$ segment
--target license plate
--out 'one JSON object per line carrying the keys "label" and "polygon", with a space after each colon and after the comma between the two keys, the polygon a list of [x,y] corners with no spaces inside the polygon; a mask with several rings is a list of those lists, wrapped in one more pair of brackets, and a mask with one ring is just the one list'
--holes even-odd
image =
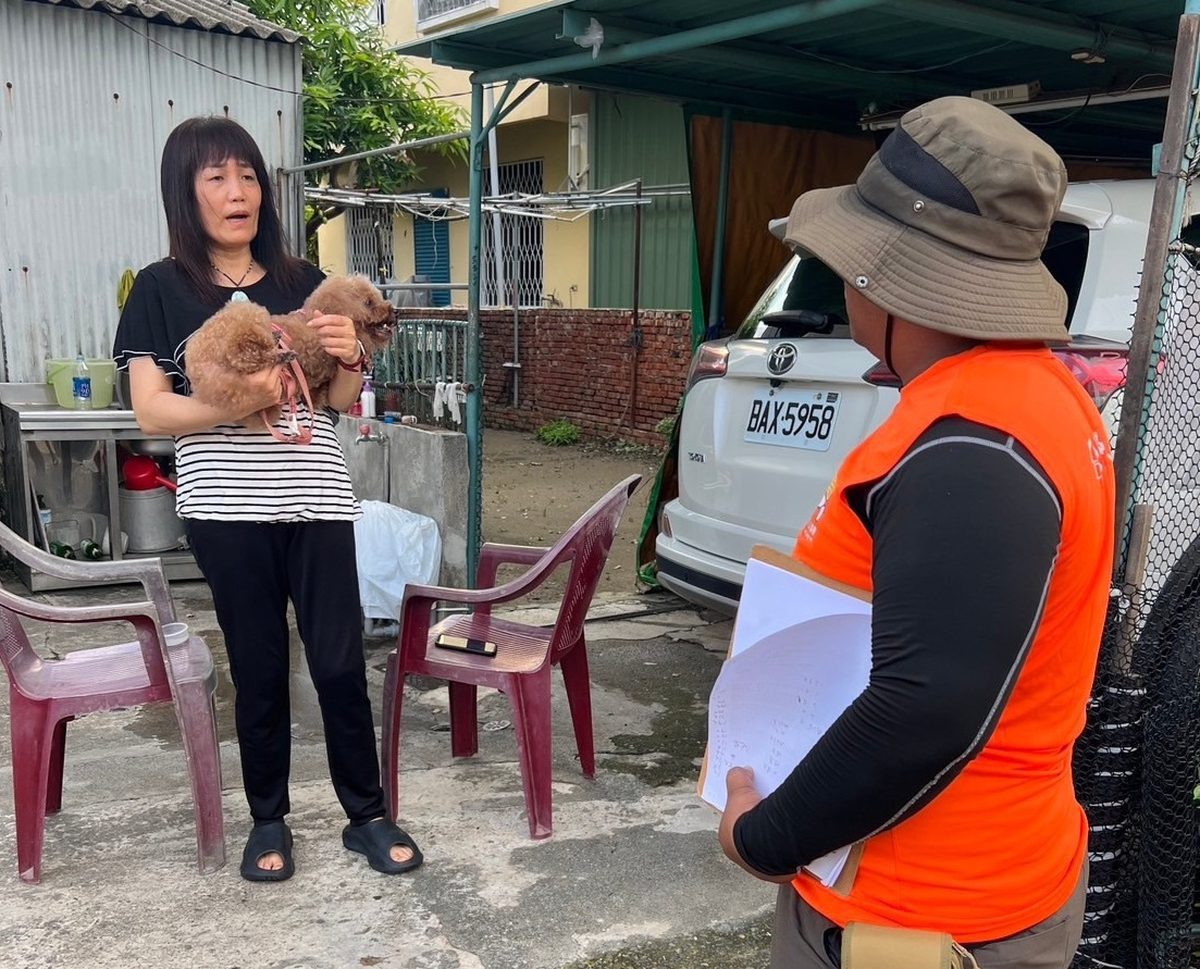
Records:
{"label": "license plate", "polygon": [[751,403],[743,439],[748,442],[783,446],[818,451],[828,451],[840,404],[840,393],[836,391],[810,391],[790,389],[781,389],[769,392],[764,391],[757,394]]}

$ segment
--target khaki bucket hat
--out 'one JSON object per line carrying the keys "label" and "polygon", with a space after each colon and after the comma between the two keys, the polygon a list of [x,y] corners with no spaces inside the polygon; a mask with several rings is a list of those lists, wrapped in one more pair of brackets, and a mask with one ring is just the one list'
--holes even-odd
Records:
{"label": "khaki bucket hat", "polygon": [[1067,186],[1065,164],[1051,147],[1000,109],[968,97],[944,97],[907,112],[853,185],[807,192],[795,201],[783,240],[792,250],[817,257],[868,299],[895,316],[929,328],[982,340],[1066,342],[1067,295],[1039,259]]}

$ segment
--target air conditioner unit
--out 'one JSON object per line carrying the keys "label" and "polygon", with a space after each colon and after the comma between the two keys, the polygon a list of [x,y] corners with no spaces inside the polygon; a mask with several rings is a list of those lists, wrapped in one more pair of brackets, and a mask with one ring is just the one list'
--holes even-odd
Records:
{"label": "air conditioner unit", "polygon": [[584,113],[570,115],[569,127],[568,172],[571,191],[582,191],[588,189],[589,177],[589,115]]}
{"label": "air conditioner unit", "polygon": [[971,92],[971,97],[997,106],[1029,102],[1041,94],[1041,84],[1037,81],[1027,83],[1010,85],[1001,87],[975,90]]}

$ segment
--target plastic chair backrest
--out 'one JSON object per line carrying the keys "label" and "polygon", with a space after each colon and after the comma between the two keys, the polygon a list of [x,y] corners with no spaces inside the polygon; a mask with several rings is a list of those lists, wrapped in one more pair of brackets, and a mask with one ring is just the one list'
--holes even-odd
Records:
{"label": "plastic chair backrest", "polygon": [[552,655],[557,655],[573,646],[582,634],[583,624],[597,588],[623,512],[629,499],[641,481],[641,475],[633,475],[621,482],[601,498],[568,529],[548,554],[558,564],[570,559],[571,564],[563,598],[557,618],[550,650]]}
{"label": "plastic chair backrest", "polygon": [[159,559],[128,559],[121,561],[71,561],[56,557],[28,542],[0,522],[0,548],[33,570],[53,576],[64,577],[79,584],[106,584],[116,581],[136,581],[141,583],[149,599],[154,603],[160,622],[167,623],[175,620],[174,604]]}
{"label": "plastic chair backrest", "polygon": [[27,690],[29,677],[40,670],[44,662],[33,649],[24,628],[22,617],[44,622],[69,624],[85,622],[127,622],[133,625],[150,685],[157,686],[170,683],[171,673],[164,659],[166,650],[155,604],[149,601],[115,604],[63,607],[26,599],[0,587],[0,661],[14,684],[21,690]]}
{"label": "plastic chair backrest", "polygon": [[17,616],[7,608],[0,604],[0,662],[10,679],[19,686],[23,685],[28,674],[36,670],[41,665],[42,660],[33,649],[22,624]]}

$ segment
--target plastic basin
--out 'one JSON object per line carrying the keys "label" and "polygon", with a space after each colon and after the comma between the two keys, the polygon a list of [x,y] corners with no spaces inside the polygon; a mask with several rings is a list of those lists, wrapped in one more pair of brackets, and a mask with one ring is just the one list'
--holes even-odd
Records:
{"label": "plastic basin", "polygon": [[[116,365],[115,361],[110,359],[87,359],[92,388],[92,409],[104,409],[112,404]],[[47,359],[46,364],[46,381],[53,387],[58,406],[68,409],[75,409],[73,394],[73,379],[76,360],[72,359]]]}

